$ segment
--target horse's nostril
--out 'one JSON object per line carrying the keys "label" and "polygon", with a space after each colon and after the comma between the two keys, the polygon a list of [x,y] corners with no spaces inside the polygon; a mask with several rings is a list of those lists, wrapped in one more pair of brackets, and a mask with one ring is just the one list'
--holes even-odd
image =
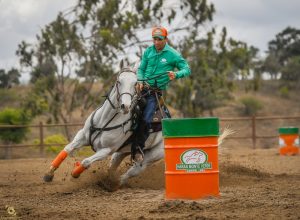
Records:
{"label": "horse's nostril", "polygon": [[121,109],[124,109],[125,107],[125,105],[123,104],[121,104]]}

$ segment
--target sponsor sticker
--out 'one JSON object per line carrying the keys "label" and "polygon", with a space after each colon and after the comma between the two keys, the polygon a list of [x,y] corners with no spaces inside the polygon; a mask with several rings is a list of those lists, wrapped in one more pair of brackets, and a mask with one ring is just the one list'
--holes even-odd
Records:
{"label": "sponsor sticker", "polygon": [[279,138],[279,145],[280,147],[284,147],[285,145],[285,141],[281,138]]}
{"label": "sponsor sticker", "polygon": [[212,169],[212,165],[209,161],[208,163],[208,156],[205,151],[198,149],[191,149],[182,153],[180,157],[181,162],[180,164],[176,164],[176,170],[184,170],[187,172],[201,172],[207,169]]}

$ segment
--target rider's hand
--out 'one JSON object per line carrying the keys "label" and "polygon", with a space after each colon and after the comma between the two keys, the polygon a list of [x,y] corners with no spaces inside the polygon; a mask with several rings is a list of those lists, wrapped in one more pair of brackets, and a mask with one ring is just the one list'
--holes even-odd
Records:
{"label": "rider's hand", "polygon": [[172,71],[168,71],[168,75],[170,80],[172,80],[176,78],[176,73]]}
{"label": "rider's hand", "polygon": [[143,83],[139,82],[136,84],[136,88],[137,92],[141,92],[142,91],[144,86]]}

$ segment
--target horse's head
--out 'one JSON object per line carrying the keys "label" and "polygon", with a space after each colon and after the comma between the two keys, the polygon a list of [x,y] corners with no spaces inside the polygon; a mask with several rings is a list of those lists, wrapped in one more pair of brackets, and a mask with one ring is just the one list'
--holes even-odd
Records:
{"label": "horse's head", "polygon": [[131,104],[132,104],[133,98],[136,93],[135,86],[137,82],[136,69],[137,71],[138,63],[136,63],[134,67],[130,67],[130,66],[126,61],[122,60],[120,64],[120,72],[118,76],[117,83],[116,85],[118,94],[118,99],[121,110],[125,115],[129,112]]}

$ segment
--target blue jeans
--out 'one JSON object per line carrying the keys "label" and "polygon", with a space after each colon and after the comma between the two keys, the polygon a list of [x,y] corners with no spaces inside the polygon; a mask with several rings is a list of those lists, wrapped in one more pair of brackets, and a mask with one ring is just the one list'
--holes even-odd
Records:
{"label": "blue jeans", "polygon": [[[142,153],[145,146],[146,141],[149,136],[150,128],[151,130],[151,125],[155,111],[157,106],[157,102],[155,94],[151,93],[146,90],[142,90],[142,94],[146,100],[146,104],[141,105],[141,109],[143,109],[143,111],[142,115],[139,115],[139,120],[137,128],[134,131],[133,139],[131,149],[131,155],[134,159],[136,152],[140,151]],[[167,108],[163,106],[164,107],[162,107],[168,117],[171,118],[171,117]],[[162,96],[162,92],[158,92],[158,97]]]}
{"label": "blue jeans", "polygon": [[147,102],[145,108],[143,112],[143,119],[146,124],[148,129],[152,128],[151,127],[151,124],[153,117],[154,114],[156,109],[156,99],[155,94],[153,94],[146,96],[146,98]]}

